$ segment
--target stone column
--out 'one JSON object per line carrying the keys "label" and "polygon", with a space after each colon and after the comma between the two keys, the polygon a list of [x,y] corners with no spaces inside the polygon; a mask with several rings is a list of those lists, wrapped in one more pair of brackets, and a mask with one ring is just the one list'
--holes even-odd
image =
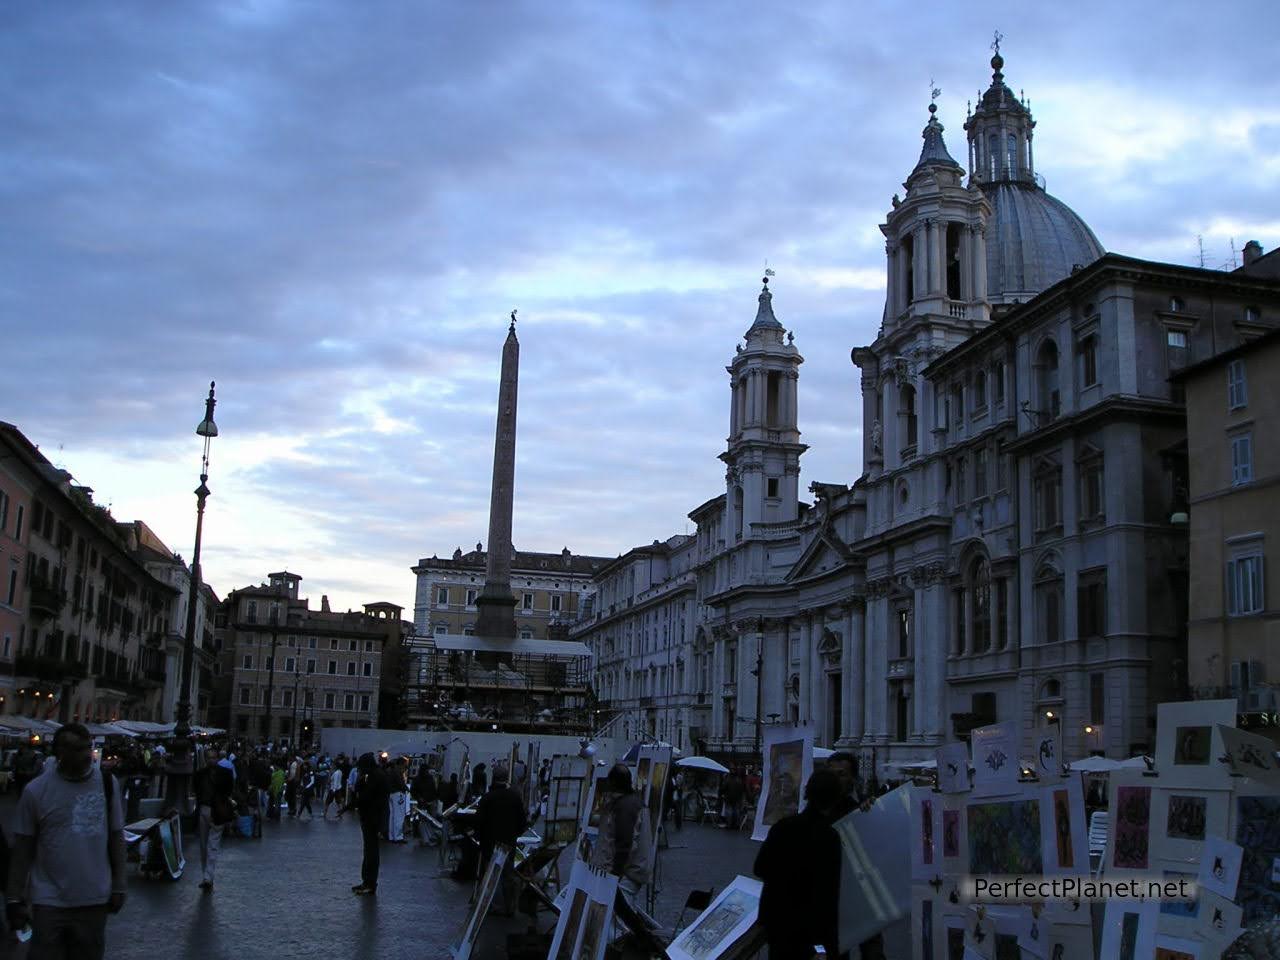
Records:
{"label": "stone column", "polygon": [[913,299],[918,300],[924,297],[926,288],[927,264],[926,250],[927,246],[926,232],[924,224],[918,224],[913,231]]}
{"label": "stone column", "polygon": [[884,684],[883,675],[877,676],[875,651],[881,640],[884,599],[877,597],[869,601],[867,609],[863,674],[864,704],[865,711],[864,734],[873,737],[882,733],[883,722],[879,703]]}
{"label": "stone column", "polygon": [[886,296],[887,314],[890,320],[896,317],[898,313],[897,300],[897,246],[892,242],[887,241],[885,245],[886,261],[886,275],[887,279]]}
{"label": "stone column", "polygon": [[988,282],[987,273],[987,262],[985,244],[985,227],[978,227],[975,233],[976,246],[975,267],[975,300],[986,299]]}
{"label": "stone column", "polygon": [[789,417],[786,423],[789,428],[798,429],[798,370],[793,368],[787,371],[786,381],[788,385],[787,393],[789,400]]}
{"label": "stone column", "polygon": [[800,689],[798,697],[800,723],[805,724],[811,720],[811,676],[813,615],[807,611],[801,614],[800,631]]}
{"label": "stone column", "polygon": [[912,593],[911,630],[914,681],[913,686],[914,695],[912,706],[912,740],[920,740],[928,725],[926,715],[935,693],[930,682],[930,670],[931,658],[926,648],[927,638],[922,637],[919,626],[927,621],[925,590],[917,586]]}
{"label": "stone column", "polygon": [[845,685],[849,693],[849,724],[847,728],[847,736],[854,741],[863,737],[865,726],[865,698],[864,694],[866,609],[864,600],[857,600],[851,605],[849,619],[849,657],[850,671],[845,680]]}

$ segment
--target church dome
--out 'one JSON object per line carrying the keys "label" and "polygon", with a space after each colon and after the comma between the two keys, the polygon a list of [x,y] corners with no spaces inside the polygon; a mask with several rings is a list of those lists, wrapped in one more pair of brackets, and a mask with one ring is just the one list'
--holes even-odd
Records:
{"label": "church dome", "polygon": [[993,209],[986,228],[987,294],[992,303],[1028,300],[1070,274],[1075,267],[1087,265],[1106,253],[1088,225],[1069,207],[1033,182],[1010,180],[982,184],[982,188]]}

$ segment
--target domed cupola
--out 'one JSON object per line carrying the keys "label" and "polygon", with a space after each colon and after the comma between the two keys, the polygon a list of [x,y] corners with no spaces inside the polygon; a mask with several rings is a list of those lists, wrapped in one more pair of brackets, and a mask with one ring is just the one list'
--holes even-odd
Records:
{"label": "domed cupola", "polygon": [[979,187],[989,200],[993,211],[986,225],[987,295],[992,304],[1026,301],[1068,275],[1075,266],[1086,266],[1105,252],[1090,228],[1070,207],[1045,192],[1043,179],[1035,173],[1032,142],[1035,125],[1028,102],[1014,94],[1004,81],[1004,62],[997,45],[991,61],[993,80],[963,124],[968,136],[970,185]]}

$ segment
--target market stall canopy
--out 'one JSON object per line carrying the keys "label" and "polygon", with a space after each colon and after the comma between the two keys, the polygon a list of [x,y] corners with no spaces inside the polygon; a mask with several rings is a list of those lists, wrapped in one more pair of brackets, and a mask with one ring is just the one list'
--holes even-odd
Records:
{"label": "market stall canopy", "polygon": [[37,734],[43,736],[51,735],[62,725],[57,722],[24,717],[15,715],[4,717],[1,726],[13,734],[22,735]]}
{"label": "market stall canopy", "polygon": [[886,764],[886,766],[898,768],[904,770],[936,770],[937,766],[937,759],[921,759],[917,760],[913,760],[893,762]]}
{"label": "market stall canopy", "polygon": [[142,737],[166,737],[171,736],[175,728],[175,723],[169,723],[165,724],[146,721],[119,720],[112,725]]}
{"label": "market stall canopy", "polygon": [[1134,769],[1145,770],[1150,768],[1151,762],[1151,758],[1143,756],[1136,756],[1119,762],[1119,768],[1124,769]]}
{"label": "market stall canopy", "polygon": [[705,770],[723,774],[727,774],[729,771],[727,767],[709,758],[701,756],[694,756],[681,759],[676,762],[676,766],[688,768]]}
{"label": "market stall canopy", "polygon": [[1092,756],[1079,760],[1069,763],[1069,769],[1074,772],[1109,772],[1121,768],[1122,765],[1120,761],[1098,756]]}
{"label": "market stall canopy", "polygon": [[122,736],[132,738],[137,735],[112,723],[86,723],[85,726],[93,737]]}

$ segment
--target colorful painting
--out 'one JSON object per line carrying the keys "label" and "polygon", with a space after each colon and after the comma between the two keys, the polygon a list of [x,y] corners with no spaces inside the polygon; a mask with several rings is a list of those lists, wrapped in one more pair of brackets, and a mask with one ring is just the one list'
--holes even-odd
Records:
{"label": "colorful painting", "polygon": [[1193,726],[1180,726],[1175,729],[1173,764],[1180,766],[1190,765],[1201,766],[1208,765],[1210,761],[1212,726],[1197,725]]}
{"label": "colorful painting", "polygon": [[583,919],[579,945],[576,954],[576,960],[597,960],[605,945],[605,927],[610,905],[592,900]]}
{"label": "colorful painting", "polygon": [[1173,794],[1169,797],[1166,833],[1169,838],[1192,840],[1205,840],[1206,808],[1207,801],[1205,797]]}
{"label": "colorful painting", "polygon": [[1122,869],[1144,870],[1148,868],[1149,854],[1149,830],[1151,787],[1122,786],[1116,789],[1114,828],[1114,847],[1113,866]]}
{"label": "colorful painting", "polygon": [[969,857],[969,873],[975,875],[1038,875],[1042,873],[1043,862],[1041,846],[1040,804],[1038,798],[969,804],[967,811],[967,826]]}
{"label": "colorful painting", "polygon": [[1053,810],[1058,864],[1059,868],[1071,868],[1074,864],[1069,796],[1067,789],[1054,789],[1053,794]]}
{"label": "colorful painting", "polygon": [[960,855],[959,843],[960,823],[960,812],[956,810],[944,810],[942,814],[943,852],[944,858],[954,858]]}
{"label": "colorful painting", "polygon": [[555,960],[571,960],[582,918],[588,899],[586,891],[580,888],[573,891],[573,895],[570,907],[562,928],[560,941],[555,956]]}
{"label": "colorful painting", "polygon": [[1243,849],[1236,899],[1243,912],[1243,923],[1246,928],[1260,920],[1280,915],[1280,796],[1237,796],[1235,842]]}
{"label": "colorful painting", "polygon": [[803,784],[802,779],[803,741],[792,740],[773,744],[769,752],[770,769],[763,823],[770,827],[784,817],[798,812]]}

